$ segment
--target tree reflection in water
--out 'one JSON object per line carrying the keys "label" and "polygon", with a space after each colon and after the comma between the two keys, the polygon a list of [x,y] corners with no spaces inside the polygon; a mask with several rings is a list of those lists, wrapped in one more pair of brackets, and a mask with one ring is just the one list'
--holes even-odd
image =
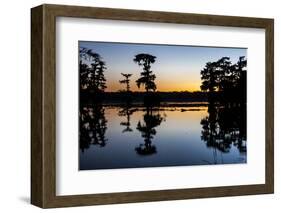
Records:
{"label": "tree reflection in water", "polygon": [[150,106],[146,106],[145,110],[145,114],[143,116],[143,122],[139,121],[136,129],[141,132],[141,135],[144,139],[144,143],[135,148],[136,152],[140,155],[149,155],[157,153],[157,151],[156,146],[152,144],[152,140],[154,136],[155,136],[157,132],[155,128],[156,127],[160,125],[164,118],[160,115],[159,111],[159,107],[157,108]]}
{"label": "tree reflection in water", "polygon": [[134,130],[131,128],[131,124],[130,120],[133,113],[137,111],[137,109],[136,108],[132,108],[130,101],[129,103],[128,101],[125,105],[121,106],[119,111],[118,114],[118,115],[122,117],[126,117],[126,121],[124,121],[120,122],[120,125],[125,127],[125,129],[123,129],[122,133],[128,132],[132,132]]}
{"label": "tree reflection in water", "polygon": [[201,120],[202,129],[201,134],[201,139],[206,142],[207,147],[213,148],[214,159],[214,163],[217,163],[217,150],[223,153],[228,153],[232,146],[236,146],[241,154],[246,154],[246,104],[238,103],[216,103],[210,102],[208,106],[208,113],[209,115]]}
{"label": "tree reflection in water", "polygon": [[104,107],[100,104],[93,104],[95,105],[86,106],[82,106],[80,110],[79,118],[80,138],[80,148],[82,152],[90,147],[90,145],[98,145],[103,148],[106,144],[107,139],[106,139],[105,135],[107,128],[107,120],[106,120],[104,111],[105,111]]}

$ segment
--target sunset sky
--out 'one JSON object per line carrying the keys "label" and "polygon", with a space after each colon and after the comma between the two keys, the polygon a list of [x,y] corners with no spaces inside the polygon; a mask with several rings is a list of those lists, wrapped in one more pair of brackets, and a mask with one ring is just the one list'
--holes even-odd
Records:
{"label": "sunset sky", "polygon": [[132,74],[130,86],[132,91],[145,91],[142,86],[139,90],[135,82],[140,76],[140,72],[142,71],[142,67],[138,66],[133,60],[134,56],[140,53],[147,53],[157,57],[155,63],[151,65],[153,72],[156,76],[155,82],[157,86],[157,91],[199,91],[201,82],[200,77],[200,70],[205,66],[206,62],[215,61],[225,56],[230,57],[232,63],[237,63],[239,56],[247,56],[247,49],[243,48],[223,48],[190,46],[168,45],[135,44],[104,42],[97,42],[79,41],[79,47],[84,47],[92,50],[100,55],[106,63],[107,70],[105,71],[106,83],[107,87],[106,91],[117,91],[125,88],[125,84],[121,85],[118,81],[122,79],[121,73],[130,73]]}

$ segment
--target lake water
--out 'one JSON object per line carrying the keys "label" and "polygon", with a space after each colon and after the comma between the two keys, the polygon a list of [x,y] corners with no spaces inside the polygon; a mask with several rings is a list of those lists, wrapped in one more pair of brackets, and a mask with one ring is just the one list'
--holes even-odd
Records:
{"label": "lake water", "polygon": [[213,109],[205,104],[171,104],[164,107],[150,107],[125,105],[121,106],[104,106],[100,105],[86,106],[81,107],[80,112],[80,130],[79,169],[83,170],[149,167],[200,165],[229,164],[236,163],[246,163],[246,125],[245,116],[240,107],[236,110],[217,107]]}

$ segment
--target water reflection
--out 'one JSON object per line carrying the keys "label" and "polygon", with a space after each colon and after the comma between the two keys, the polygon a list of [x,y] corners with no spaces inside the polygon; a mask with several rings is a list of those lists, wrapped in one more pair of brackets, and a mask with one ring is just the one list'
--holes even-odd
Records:
{"label": "water reflection", "polygon": [[213,164],[246,163],[246,105],[231,103],[226,104],[220,103],[209,103],[209,105],[196,103],[193,104],[175,103],[164,106],[145,106],[142,104],[132,104],[128,101],[126,104],[118,105],[86,104],[81,106],[79,115],[80,121],[80,162],[79,166],[80,170],[95,169],[128,168],[160,166],[199,165]]}
{"label": "water reflection", "polygon": [[224,153],[229,153],[232,147],[233,146],[237,148],[241,154],[246,154],[246,104],[240,103],[218,103],[210,102],[208,106],[208,116],[204,117],[200,122],[202,126],[201,136],[201,140],[206,141],[206,146],[213,149],[214,159],[214,163],[217,164],[217,150]]}
{"label": "water reflection", "polygon": [[97,145],[103,148],[106,144],[107,138],[106,140],[107,121],[105,117],[105,111],[104,107],[100,104],[93,104],[95,105],[87,106],[82,106],[80,109],[80,114],[79,118],[80,118],[79,124],[80,128],[80,133],[79,137],[80,141],[80,148],[82,152],[90,147],[90,145]]}
{"label": "water reflection", "polygon": [[139,121],[136,128],[141,134],[141,135],[144,139],[144,143],[140,144],[139,145],[139,146],[135,148],[136,152],[140,155],[149,155],[157,153],[157,151],[156,146],[152,144],[152,140],[154,136],[155,136],[157,132],[155,128],[160,125],[164,118],[160,115],[159,111],[159,107],[146,106],[145,109],[145,113],[143,116],[143,122]]}
{"label": "water reflection", "polygon": [[131,128],[131,124],[130,119],[132,114],[136,111],[138,110],[136,108],[132,108],[132,106],[130,102],[129,101],[125,104],[120,106],[120,109],[118,113],[119,116],[127,118],[126,119],[126,121],[122,121],[121,120],[120,125],[125,127],[122,131],[122,133],[128,132],[132,132],[134,130]]}

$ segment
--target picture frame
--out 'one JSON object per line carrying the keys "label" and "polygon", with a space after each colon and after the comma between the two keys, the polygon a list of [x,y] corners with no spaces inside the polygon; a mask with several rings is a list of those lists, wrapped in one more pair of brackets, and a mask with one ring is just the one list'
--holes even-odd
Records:
{"label": "picture frame", "polygon": [[[42,208],[47,208],[124,203],[157,201],[217,197],[274,193],[274,19],[195,14],[119,9],[73,6],[44,4],[31,9],[31,128],[31,203]],[[56,127],[56,87],[56,18],[63,17],[110,20],[153,23],[163,23],[187,25],[209,26],[265,29],[265,35],[265,139],[265,184],[254,184],[227,186],[204,187],[140,191],[121,192],[86,194],[57,196],[56,191],[56,134],[58,133]]]}

